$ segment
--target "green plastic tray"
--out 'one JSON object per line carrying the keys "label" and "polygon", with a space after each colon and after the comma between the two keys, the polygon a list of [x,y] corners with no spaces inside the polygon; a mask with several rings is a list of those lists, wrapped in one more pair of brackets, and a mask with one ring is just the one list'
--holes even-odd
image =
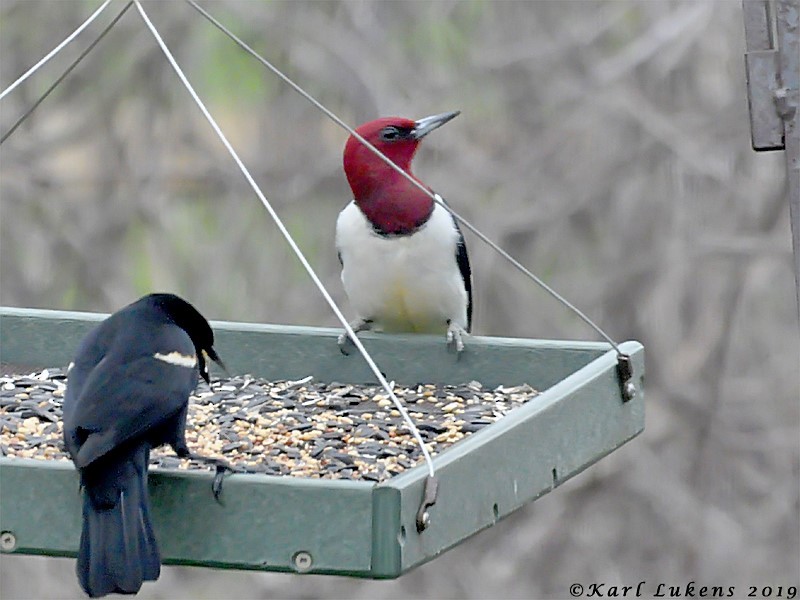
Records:
{"label": "green plastic tray", "polygon": [[[525,405],[434,457],[439,495],[430,512],[430,525],[419,534],[415,525],[428,472],[424,464],[378,484],[356,481],[317,480],[249,474],[226,477],[222,506],[212,500],[210,473],[161,470],[151,473],[150,487],[154,524],[164,563],[229,568],[319,573],[391,579],[427,561],[549,491],[639,434],[644,429],[644,350],[639,342],[623,342],[620,350],[631,356],[637,393],[631,401],[623,402],[615,354],[606,343],[472,337],[458,360],[439,336],[395,336],[366,334],[361,337],[388,378],[404,384],[480,382],[486,386],[529,384],[543,392]],[[77,475],[70,463],[0,458],[0,550],[25,554],[75,556],[79,539],[81,514]],[[375,381],[360,356],[342,356],[335,343],[339,330],[212,321],[217,340],[216,347],[231,372],[275,379],[298,379],[312,374],[316,380],[352,383]],[[108,315],[0,307],[0,362],[36,368],[67,365],[82,335]]]}

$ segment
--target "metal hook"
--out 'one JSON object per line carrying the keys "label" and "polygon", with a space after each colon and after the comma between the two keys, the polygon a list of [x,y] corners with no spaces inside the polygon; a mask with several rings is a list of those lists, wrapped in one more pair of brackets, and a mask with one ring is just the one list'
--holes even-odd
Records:
{"label": "metal hook", "polygon": [[438,488],[438,481],[436,477],[430,475],[426,477],[423,500],[417,513],[416,522],[417,533],[420,533],[426,529],[430,522],[430,514],[428,509],[435,504],[437,498]]}
{"label": "metal hook", "polygon": [[636,387],[633,381],[634,371],[630,355],[624,354],[618,354],[617,372],[619,377],[623,401],[627,402],[635,398],[637,392]]}

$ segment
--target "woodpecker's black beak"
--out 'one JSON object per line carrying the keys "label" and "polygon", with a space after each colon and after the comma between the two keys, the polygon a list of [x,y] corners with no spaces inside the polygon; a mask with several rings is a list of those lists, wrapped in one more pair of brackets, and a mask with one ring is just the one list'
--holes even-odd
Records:
{"label": "woodpecker's black beak", "polygon": [[210,383],[209,374],[208,362],[211,361],[215,362],[224,372],[226,376],[230,378],[230,374],[225,366],[213,348],[209,348],[209,349],[201,351],[203,359],[200,371],[202,376],[206,383]]}
{"label": "woodpecker's black beak", "polygon": [[415,122],[415,126],[412,132],[412,138],[419,140],[432,131],[451,120],[460,114],[460,111],[453,111],[423,118]]}

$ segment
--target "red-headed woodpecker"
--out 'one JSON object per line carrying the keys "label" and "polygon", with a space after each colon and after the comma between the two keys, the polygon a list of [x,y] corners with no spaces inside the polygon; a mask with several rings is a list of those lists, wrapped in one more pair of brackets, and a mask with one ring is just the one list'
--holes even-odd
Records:
{"label": "red-headed woodpecker", "polygon": [[[459,352],[463,350],[462,335],[471,329],[472,299],[471,271],[463,236],[453,216],[429,196],[378,157],[355,137],[350,136],[344,148],[344,170],[355,199],[339,214],[336,227],[336,245],[342,267],[343,286],[358,316],[352,325],[355,332],[371,329],[393,332],[409,332],[446,333],[447,342]],[[448,112],[415,121],[397,117],[382,118],[361,125],[355,131],[378,149],[400,168],[418,181],[411,173],[411,162],[421,140],[427,134],[457,116],[460,112]],[[350,340],[343,333],[338,342],[344,353]]]}

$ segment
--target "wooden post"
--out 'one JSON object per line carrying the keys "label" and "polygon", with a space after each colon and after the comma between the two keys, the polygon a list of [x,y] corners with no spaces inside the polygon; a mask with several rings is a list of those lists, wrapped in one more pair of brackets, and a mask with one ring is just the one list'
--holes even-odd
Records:
{"label": "wooden post", "polygon": [[[794,268],[799,318],[800,314],[800,114],[800,0],[775,0],[774,16],[770,0],[743,0],[743,11],[745,28],[747,88],[750,111],[752,144],[755,151],[784,150],[787,170],[787,199],[789,204],[794,256]],[[775,40],[773,27],[777,36]]]}
{"label": "wooden post", "polygon": [[778,35],[780,72],[779,79],[781,85],[776,96],[777,109],[783,121],[784,131],[785,156],[788,182],[787,189],[793,240],[795,273],[799,308],[800,310],[800,114],[800,27],[800,0],[779,0],[777,4],[777,31]]}

